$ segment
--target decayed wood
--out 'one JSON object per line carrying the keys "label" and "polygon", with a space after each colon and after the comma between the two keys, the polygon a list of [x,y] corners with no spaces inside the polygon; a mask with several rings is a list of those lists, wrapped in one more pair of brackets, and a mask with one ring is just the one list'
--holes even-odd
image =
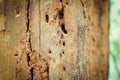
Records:
{"label": "decayed wood", "polygon": [[109,58],[108,60],[109,50],[109,0],[96,0],[92,1],[92,0],[90,2],[89,10],[88,14],[89,14],[88,18],[89,32],[89,54],[88,56],[89,60],[88,65],[88,69],[89,79],[92,80],[108,80],[108,62]]}
{"label": "decayed wood", "polygon": [[109,17],[108,19],[109,11],[109,1],[107,0],[102,1],[98,0],[91,1],[87,0],[0,0],[0,66],[0,80],[107,80],[108,60],[108,31]]}
{"label": "decayed wood", "polygon": [[16,48],[22,37],[24,32],[25,32],[26,26],[26,9],[25,11],[26,6],[26,2],[25,0],[19,1],[21,0],[2,0],[0,4],[1,8],[0,6],[0,11],[4,11],[0,13],[1,16],[2,14],[4,18],[3,21],[4,19],[6,20],[2,23],[4,27],[5,28],[0,31],[0,66],[1,64],[0,69],[0,80],[16,80],[16,57],[17,59],[16,55],[17,51],[16,53]]}
{"label": "decayed wood", "polygon": [[[83,6],[81,2],[77,0],[72,1],[70,0],[52,0],[54,1],[48,0],[49,1],[42,0],[41,3],[41,48],[42,46],[41,51],[42,54],[46,54],[45,56],[47,60],[50,56],[49,65],[49,74],[50,80],[77,80],[81,79],[83,80],[87,79],[87,52],[88,54],[87,47],[87,43],[86,45],[87,37],[87,30],[86,19],[84,19],[83,8]],[[45,20],[48,19],[50,20]]]}

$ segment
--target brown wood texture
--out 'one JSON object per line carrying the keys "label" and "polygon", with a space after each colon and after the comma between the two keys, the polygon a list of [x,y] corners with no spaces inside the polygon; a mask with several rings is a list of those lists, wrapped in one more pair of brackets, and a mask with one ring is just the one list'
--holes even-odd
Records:
{"label": "brown wood texture", "polygon": [[0,80],[107,80],[108,76],[108,63],[109,43],[109,37],[108,39],[109,31],[109,0],[0,0]]}
{"label": "brown wood texture", "polygon": [[89,58],[88,65],[88,69],[89,79],[92,80],[108,80],[108,64],[109,60],[108,62],[109,54],[109,0],[95,0],[93,1],[91,0],[90,3],[88,14],[89,14],[88,18],[89,32],[89,51],[88,60]]}

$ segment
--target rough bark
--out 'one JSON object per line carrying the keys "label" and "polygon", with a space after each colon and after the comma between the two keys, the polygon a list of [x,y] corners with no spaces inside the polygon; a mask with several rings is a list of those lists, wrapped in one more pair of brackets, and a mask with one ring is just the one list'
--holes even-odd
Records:
{"label": "rough bark", "polygon": [[109,0],[0,0],[0,80],[107,80],[108,74],[108,61],[109,45],[108,41],[109,19]]}

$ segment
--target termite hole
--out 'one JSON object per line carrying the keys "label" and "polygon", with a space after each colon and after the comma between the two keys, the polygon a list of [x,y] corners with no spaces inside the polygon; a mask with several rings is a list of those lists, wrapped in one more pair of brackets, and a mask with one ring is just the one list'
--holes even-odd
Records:
{"label": "termite hole", "polygon": [[64,54],[64,51],[62,51],[62,54]]}
{"label": "termite hole", "polygon": [[65,46],[65,42],[63,40],[63,46]]}
{"label": "termite hole", "polygon": [[59,14],[59,18],[62,19],[63,19],[64,15],[64,11],[63,8],[58,12]]}
{"label": "termite hole", "polygon": [[63,80],[61,78],[58,80]]}
{"label": "termite hole", "polygon": [[49,17],[46,13],[46,21],[48,24],[49,20]]}
{"label": "termite hole", "polygon": [[65,34],[67,34],[67,30],[65,29],[65,25],[63,24],[60,25],[62,30]]}
{"label": "termite hole", "polygon": [[66,69],[64,66],[63,68],[64,72]]}
{"label": "termite hole", "polygon": [[48,53],[51,54],[51,50],[49,49]]}
{"label": "termite hole", "polygon": [[17,9],[15,11],[15,17],[16,17],[20,16],[20,11],[21,10]]}
{"label": "termite hole", "polygon": [[13,54],[16,56],[18,56],[18,53]]}
{"label": "termite hole", "polygon": [[69,4],[67,0],[66,5],[68,5]]}
{"label": "termite hole", "polygon": [[62,0],[59,1],[62,2]]}

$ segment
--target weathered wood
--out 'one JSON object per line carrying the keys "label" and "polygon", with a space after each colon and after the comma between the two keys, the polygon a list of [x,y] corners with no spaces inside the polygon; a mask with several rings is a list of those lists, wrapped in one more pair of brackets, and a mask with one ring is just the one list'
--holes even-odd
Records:
{"label": "weathered wood", "polygon": [[4,28],[0,30],[0,58],[0,80],[16,80],[16,66],[17,50],[16,50],[23,36],[26,31],[26,0],[2,0],[0,4],[1,7],[0,7],[0,11],[4,11],[0,13],[0,15],[3,15],[0,18],[0,19],[3,18],[3,22],[0,22],[1,23],[3,24]]}
{"label": "weathered wood", "polygon": [[0,80],[107,80],[108,70],[108,61],[109,45],[108,38],[109,32],[108,34],[109,26],[109,0],[52,0],[0,0]]}
{"label": "weathered wood", "polygon": [[[49,68],[49,74],[50,80],[76,80],[83,79],[83,80],[87,79],[87,58],[87,54],[88,52],[86,48],[87,48],[86,39],[87,41],[87,32],[86,19],[83,18],[84,14],[80,12],[83,12],[83,7],[81,2],[77,0],[71,1],[72,0],[67,1],[65,0],[61,1],[57,0],[49,1],[51,0],[43,0],[41,3],[41,25],[41,53],[43,53],[45,55],[46,59],[51,59],[49,60],[48,60],[50,65]],[[48,22],[46,16],[46,14],[49,18]]]}
{"label": "weathered wood", "polygon": [[89,57],[88,65],[88,69],[89,79],[92,80],[108,80],[108,62],[109,58],[108,60],[109,54],[109,0],[91,0],[90,3],[89,10],[88,14],[89,14],[88,18],[89,32],[89,52],[88,59]]}

